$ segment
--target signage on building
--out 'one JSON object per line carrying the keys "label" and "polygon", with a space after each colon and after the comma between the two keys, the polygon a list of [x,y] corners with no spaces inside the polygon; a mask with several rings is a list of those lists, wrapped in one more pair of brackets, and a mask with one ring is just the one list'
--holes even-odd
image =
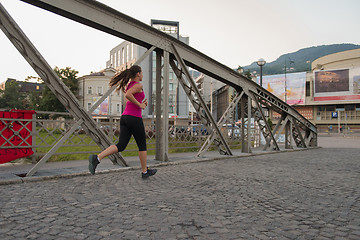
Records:
{"label": "signage on building", "polygon": [[[109,98],[107,97],[100,105],[95,111],[94,109],[94,114],[99,115],[108,115],[109,102],[108,100]],[[92,100],[92,105],[93,105],[102,97],[93,97]]]}
{"label": "signage on building", "polygon": [[340,69],[336,70],[316,71],[314,73],[314,101],[323,101],[360,100],[360,68],[353,68],[351,69]]}
{"label": "signage on building", "polygon": [[338,118],[338,112],[332,112],[332,118]]}
{"label": "signage on building", "polygon": [[[314,119],[313,111],[313,107],[309,106],[311,107],[294,107],[302,116],[308,120],[310,120]],[[280,119],[281,115],[276,112],[273,112],[273,118],[276,119]]]}
{"label": "signage on building", "polygon": [[[287,100],[286,102],[290,105],[304,105],[305,103],[306,76],[306,72],[300,72],[298,73],[294,73],[273,75],[263,76],[262,84],[264,88],[285,102],[285,96]],[[259,76],[257,80],[259,84]],[[286,90],[286,95],[285,93]]]}

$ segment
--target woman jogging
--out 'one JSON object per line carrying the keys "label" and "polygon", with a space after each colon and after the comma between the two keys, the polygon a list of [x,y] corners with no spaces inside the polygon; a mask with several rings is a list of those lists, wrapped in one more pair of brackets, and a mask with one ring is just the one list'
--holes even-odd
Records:
{"label": "woman jogging", "polygon": [[127,69],[112,77],[109,84],[111,87],[117,84],[117,91],[121,90],[125,93],[126,101],[126,106],[120,120],[120,132],[119,141],[116,145],[112,145],[103,151],[98,155],[90,155],[89,160],[89,170],[94,176],[95,172],[95,169],[102,159],[112,154],[123,151],[126,147],[132,135],[133,135],[139,149],[139,155],[142,171],[142,178],[146,178],[155,174],[158,170],[154,169],[149,169],[147,166],[147,155],[145,131],[142,116],[142,110],[146,108],[147,103],[141,82],[143,77],[141,67],[137,65],[133,65],[130,69]]}

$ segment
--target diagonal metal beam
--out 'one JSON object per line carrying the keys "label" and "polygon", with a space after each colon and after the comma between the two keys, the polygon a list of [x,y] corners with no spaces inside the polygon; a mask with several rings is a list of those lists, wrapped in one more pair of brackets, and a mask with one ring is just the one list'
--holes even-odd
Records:
{"label": "diagonal metal beam", "polygon": [[[284,122],[283,122],[287,117],[285,113],[283,113],[280,118],[272,132],[272,133],[275,137],[275,139],[279,139],[278,138],[282,131],[285,125],[287,120]],[[272,139],[268,139],[267,141],[266,139],[266,145],[268,148],[270,144],[270,140]],[[281,125],[281,129],[280,127]]]}
{"label": "diagonal metal beam", "polygon": [[[301,147],[306,148],[307,146],[305,142],[304,137],[303,137],[300,129],[296,121],[296,119],[291,119],[293,125],[293,129],[292,130],[293,134],[296,133],[298,138],[297,137],[297,141],[295,140],[296,143],[298,147]],[[295,135],[294,138],[296,137]]]}
{"label": "diagonal metal beam", "polygon": [[[260,114],[261,118],[264,122],[265,127],[268,134],[271,138],[271,141],[272,139],[274,146],[275,144],[275,149],[273,150],[280,150],[280,149],[273,134],[272,134],[271,130],[263,113],[263,110],[260,103],[259,102],[257,97],[252,92],[253,96],[253,99],[256,104]],[[266,149],[266,145],[264,149],[265,151]],[[260,125],[260,122],[259,123]]]}
{"label": "diagonal metal beam", "polygon": [[[26,175],[26,177],[34,175],[42,165],[46,163],[50,158],[65,142],[76,130],[84,121],[80,119],[73,125],[57,143],[43,156],[40,160]],[[115,90],[116,86],[114,86],[108,90],[90,109],[88,113],[91,114],[105,99],[107,97]],[[142,57],[138,59],[138,61],[134,64],[136,65],[140,64],[154,49],[154,47],[151,48],[145,52]],[[125,163],[125,167],[127,165],[126,161],[123,158],[119,152],[119,154],[122,162]]]}
{"label": "diagonal metal beam", "polygon": [[[244,91],[240,92],[242,93],[238,92],[232,101],[228,106],[226,110],[223,114],[219,121],[217,122],[217,126],[220,128],[228,119],[231,114],[234,110],[240,100],[244,94]],[[207,138],[207,139],[202,146],[199,151],[197,155],[198,156],[199,156],[208,150],[208,149],[214,141],[217,136],[215,131],[213,131]]]}
{"label": "diagonal metal beam", "polygon": [[[194,93],[201,107],[201,109],[205,112],[202,115],[204,116],[209,127],[210,125],[217,134],[220,139],[220,143],[224,146],[225,150],[225,154],[230,155],[232,155],[231,151],[221,132],[212,116],[201,95],[196,85],[186,67],[185,63],[181,57],[178,53],[174,45],[171,44],[172,48],[172,52],[173,52],[177,61],[180,65],[182,73],[186,76],[191,87],[191,89]],[[182,78],[178,78],[178,79],[182,84],[183,86],[187,84],[184,84]],[[178,72],[176,67],[174,70],[174,62],[172,65],[174,71]],[[194,108],[198,110],[200,108],[197,108],[194,104]],[[185,92],[188,93],[188,90],[187,92],[184,86],[184,88]],[[190,99],[192,98],[188,95]]]}
{"label": "diagonal metal beam", "polygon": [[[99,105],[115,90],[117,86],[115,85],[109,89],[108,90],[91,108],[88,113],[90,114],[95,110],[96,110]],[[153,46],[147,50],[134,64],[135,65],[139,65],[146,57],[150,55],[150,53],[154,51],[155,50],[155,46]]]}
{"label": "diagonal metal beam", "polygon": [[[42,79],[65,107],[75,118],[84,120],[83,126],[87,129],[90,135],[97,145],[104,149],[112,144],[107,137],[97,126],[90,115],[83,109],[74,95],[60,79],[50,66],[38,51],[3,7],[0,3],[0,26],[2,30],[20,53],[35,71]],[[119,164],[121,160],[120,154],[114,154],[111,160],[115,164]],[[126,162],[122,162],[126,166]]]}
{"label": "diagonal metal beam", "polygon": [[[277,129],[276,132],[274,129],[273,134],[274,136],[275,134],[275,139],[279,139],[277,138],[279,137],[281,133],[284,129],[290,120],[290,118],[288,114],[285,118],[285,120],[282,116],[283,121],[282,119],[283,123],[281,125],[280,129],[278,129],[278,133],[276,133]],[[278,124],[280,122],[279,120]],[[285,114],[284,115],[285,117]]]}
{"label": "diagonal metal beam", "polygon": [[[56,96],[59,100],[74,117],[78,119],[78,123],[82,124],[94,141],[96,143],[103,149],[111,145],[111,141],[107,137],[97,126],[91,115],[86,112],[81,106],[76,98],[73,94],[61,80],[41,55],[16,23],[7,12],[4,7],[0,3],[0,27],[5,34],[25,59],[38,74],[49,88]],[[119,164],[121,161],[124,166],[128,166],[126,162],[119,153],[110,156],[110,158],[114,164]],[[96,109],[96,108],[107,96],[103,96],[92,108],[90,112]],[[144,59],[156,47],[151,47],[139,61]],[[47,161],[44,160],[32,170],[30,174],[33,174],[38,168],[42,164]],[[107,93],[108,96],[115,88],[116,87],[112,87]],[[61,142],[64,142],[70,135],[66,135],[67,137],[63,137]],[[54,151],[50,151],[47,155],[51,155]]]}

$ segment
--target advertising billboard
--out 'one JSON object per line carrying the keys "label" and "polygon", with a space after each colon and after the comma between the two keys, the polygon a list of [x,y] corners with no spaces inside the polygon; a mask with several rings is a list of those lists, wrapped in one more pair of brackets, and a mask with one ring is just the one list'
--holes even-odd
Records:
{"label": "advertising billboard", "polygon": [[351,69],[339,69],[335,70],[315,71],[314,74],[314,101],[340,101],[342,100],[347,101],[352,100],[356,100],[360,99],[360,68],[353,68]]}
{"label": "advertising billboard", "polygon": [[[96,108],[98,109],[95,109],[93,113],[97,115],[108,115],[109,100],[108,102],[109,97],[107,98],[100,104],[101,105]],[[93,105],[102,97],[93,97],[92,100],[93,103],[91,104]]]}
{"label": "advertising billboard", "polygon": [[[262,83],[262,87],[264,88],[285,102],[285,97],[289,105],[305,105],[306,76],[306,72],[300,72],[298,73],[293,73],[273,75],[263,76]],[[259,77],[257,77],[257,81],[259,84]],[[285,93],[286,90],[286,95]]]}
{"label": "advertising billboard", "polygon": [[315,93],[330,92],[336,92],[349,91],[349,69],[342,69],[344,70],[323,71],[315,72]]}

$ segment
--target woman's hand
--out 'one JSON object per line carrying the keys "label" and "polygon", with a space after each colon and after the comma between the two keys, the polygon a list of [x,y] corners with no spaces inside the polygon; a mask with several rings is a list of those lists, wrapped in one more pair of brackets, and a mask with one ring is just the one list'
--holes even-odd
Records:
{"label": "woman's hand", "polygon": [[141,102],[139,107],[143,110],[147,107],[148,103],[147,99],[144,99],[142,103]]}

